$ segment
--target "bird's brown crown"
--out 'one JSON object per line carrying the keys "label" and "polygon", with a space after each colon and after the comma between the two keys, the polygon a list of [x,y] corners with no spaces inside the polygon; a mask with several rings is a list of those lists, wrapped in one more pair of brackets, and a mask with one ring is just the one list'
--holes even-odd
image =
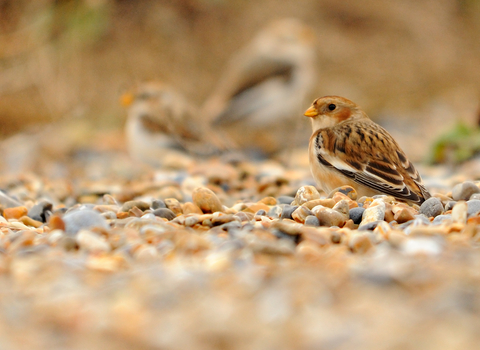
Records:
{"label": "bird's brown crown", "polygon": [[309,109],[305,112],[305,116],[312,118],[312,123],[315,129],[332,126],[348,119],[353,116],[365,116],[364,114],[355,103],[345,98],[337,96],[325,96],[315,100]]}

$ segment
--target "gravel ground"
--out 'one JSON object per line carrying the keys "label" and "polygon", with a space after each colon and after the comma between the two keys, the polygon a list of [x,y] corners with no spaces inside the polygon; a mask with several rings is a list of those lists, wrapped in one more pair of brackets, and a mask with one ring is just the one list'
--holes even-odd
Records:
{"label": "gravel ground", "polygon": [[188,158],[171,161],[169,170],[154,170],[130,163],[123,155],[89,155],[78,158],[66,168],[51,166],[28,174],[0,177],[2,214],[0,220],[0,349],[389,349],[478,349],[480,318],[480,182],[468,181],[476,178],[477,161],[473,161],[453,173],[441,168],[420,169],[435,196],[420,207],[398,203],[390,197],[358,198],[353,188],[343,187],[329,194],[319,193],[314,187],[305,159],[297,159],[294,166],[286,167],[275,161],[255,162],[219,159],[197,160]]}

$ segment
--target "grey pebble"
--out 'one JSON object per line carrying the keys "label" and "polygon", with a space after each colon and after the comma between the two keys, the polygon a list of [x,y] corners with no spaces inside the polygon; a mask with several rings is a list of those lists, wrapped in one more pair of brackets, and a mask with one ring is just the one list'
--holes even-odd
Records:
{"label": "grey pebble", "polygon": [[278,204],[291,204],[294,200],[295,198],[292,196],[280,196],[276,198]]}
{"label": "grey pebble", "polygon": [[436,216],[432,222],[433,225],[437,225],[449,220],[452,220],[452,216],[451,214],[445,215],[441,214],[441,215]]}
{"label": "grey pebble", "polygon": [[443,213],[444,209],[442,203],[439,199],[435,197],[431,197],[421,204],[420,209],[420,213],[423,214],[427,217],[435,217]]}
{"label": "grey pebble", "polygon": [[84,229],[88,229],[94,227],[108,228],[107,222],[103,216],[97,212],[93,210],[88,209],[78,210],[69,212],[63,216],[63,220],[65,224],[65,233],[72,235],[76,234],[79,230]]}
{"label": "grey pebble", "polygon": [[0,205],[1,205],[6,208],[8,208],[20,206],[22,205],[20,202],[13,198],[9,196],[5,193],[2,191],[0,191]]}
{"label": "grey pebble", "polygon": [[277,205],[272,207],[271,207],[267,214],[268,217],[273,218],[280,218],[282,214],[283,210],[281,206]]}
{"label": "grey pebble", "polygon": [[308,215],[305,220],[305,223],[303,223],[307,226],[312,226],[316,227],[320,226],[320,225],[319,221],[317,217],[313,215]]}
{"label": "grey pebble", "polygon": [[456,203],[456,201],[448,201],[445,205],[445,211],[449,211],[449,210],[453,209],[453,207]]}
{"label": "grey pebble", "polygon": [[354,223],[355,224],[360,224],[360,223],[362,220],[363,212],[366,210],[362,207],[356,207],[349,210],[349,217]]}
{"label": "grey pebble", "polygon": [[159,209],[155,209],[152,213],[154,213],[152,214],[158,217],[165,218],[170,221],[176,217],[175,213],[171,210],[167,208],[157,208]]}
{"label": "grey pebble", "polygon": [[52,210],[53,206],[53,204],[45,200],[41,200],[43,201],[40,201],[36,204],[29,210],[27,215],[34,220],[40,221],[45,223],[47,221],[48,217]]}
{"label": "grey pebble", "polygon": [[284,219],[293,219],[292,217],[292,213],[299,207],[297,206],[285,205],[283,208],[281,215],[281,218]]}
{"label": "grey pebble", "polygon": [[469,199],[469,200],[480,199],[480,193],[475,193],[471,195]]}
{"label": "grey pebble", "polygon": [[164,201],[160,199],[156,199],[152,201],[151,208],[154,210],[161,208],[166,208],[166,205]]}
{"label": "grey pebble", "polygon": [[467,213],[468,217],[478,215],[480,212],[480,200],[470,200],[468,201],[467,202],[467,208],[468,206]]}
{"label": "grey pebble", "polygon": [[470,199],[471,196],[476,193],[480,193],[480,188],[479,188],[471,181],[465,181],[465,182],[455,185],[452,190],[452,198],[457,201],[458,200],[466,200]]}
{"label": "grey pebble", "polygon": [[255,214],[255,216],[263,216],[267,215],[267,212],[263,209],[258,210]]}
{"label": "grey pebble", "polygon": [[422,214],[417,214],[419,215],[415,215],[415,220],[412,221],[419,225],[421,224],[424,225],[428,225],[430,224],[430,220],[429,219],[426,215]]}
{"label": "grey pebble", "polygon": [[379,223],[383,222],[383,220],[379,220],[375,221],[369,222],[365,224],[358,227],[358,229],[359,231],[364,230],[373,230],[377,227]]}

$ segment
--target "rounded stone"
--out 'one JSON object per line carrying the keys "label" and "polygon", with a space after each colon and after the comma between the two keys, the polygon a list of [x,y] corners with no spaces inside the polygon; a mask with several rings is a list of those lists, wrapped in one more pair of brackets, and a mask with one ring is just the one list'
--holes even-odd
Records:
{"label": "rounded stone", "polygon": [[299,208],[298,206],[292,214],[292,219],[296,221],[297,222],[304,223],[306,218],[306,217],[311,216],[313,215],[311,211],[307,208],[303,206],[300,206]]}
{"label": "rounded stone", "polygon": [[451,201],[447,201],[445,205],[445,211],[449,211],[449,210],[453,209],[454,205],[458,202],[454,201],[449,200]]}
{"label": "rounded stone", "polygon": [[365,210],[363,207],[357,207],[349,210],[349,217],[354,223],[358,225],[362,221],[362,217]]}
{"label": "rounded stone", "polygon": [[460,200],[469,200],[472,195],[476,193],[480,193],[480,189],[474,182],[470,181],[465,181],[465,182],[458,184],[452,188],[452,196],[453,200],[457,201]]}
{"label": "rounded stone", "polygon": [[137,200],[131,200],[133,201],[128,201],[123,204],[121,209],[120,210],[120,211],[125,212],[127,212],[135,207],[136,207],[142,211],[144,211],[150,208],[150,205],[147,203],[143,201]]}
{"label": "rounded stone", "polygon": [[294,219],[292,218],[292,214],[298,207],[299,206],[285,205],[284,205],[282,211],[281,218],[284,219]]}
{"label": "rounded stone", "polygon": [[166,198],[164,200],[166,207],[172,211],[175,215],[181,215],[183,212],[182,206],[179,201],[175,198]]}
{"label": "rounded stone", "polygon": [[317,189],[313,186],[303,186],[298,189],[294,201],[293,200],[292,205],[301,205],[309,201],[317,199],[320,199],[320,195]]}
{"label": "rounded stone", "polygon": [[364,225],[370,222],[379,221],[384,220],[385,215],[386,207],[385,203],[381,200],[376,198],[364,212],[362,216],[362,220],[360,224],[360,225]]}
{"label": "rounded stone", "polygon": [[193,203],[197,205],[201,209],[203,213],[212,213],[224,210],[223,209],[222,204],[215,193],[209,189],[204,187],[198,187],[192,192],[192,197]]}
{"label": "rounded stone", "polygon": [[271,218],[280,218],[282,214],[283,210],[281,206],[277,205],[276,206],[272,206],[268,212],[267,211],[267,216]]}
{"label": "rounded stone", "polygon": [[164,201],[160,199],[156,199],[152,201],[151,208],[154,210],[161,208],[166,208],[166,205]]}
{"label": "rounded stone", "polygon": [[332,198],[335,194],[335,193],[339,192],[349,197],[350,199],[355,200],[356,200],[358,195],[356,191],[352,186],[346,185],[333,189],[328,195],[328,198]]}
{"label": "rounded stone", "polygon": [[343,199],[338,202],[337,202],[333,208],[333,210],[335,210],[348,217],[349,215],[349,203],[347,202],[348,201]]}
{"label": "rounded stone", "polygon": [[27,215],[32,219],[38,221],[45,223],[48,219],[49,213],[51,213],[53,208],[53,204],[45,200],[42,200],[37,203],[29,210]]}
{"label": "rounded stone", "polygon": [[468,217],[475,216],[479,214],[480,212],[480,200],[471,200],[467,201],[467,211]]}
{"label": "rounded stone", "polygon": [[467,221],[467,216],[468,206],[466,202],[464,201],[458,201],[454,206],[452,210],[452,220],[457,223],[461,223],[465,224]]}
{"label": "rounded stone", "polygon": [[158,217],[164,218],[170,221],[176,217],[175,213],[171,210],[167,208],[158,208],[152,212],[153,214],[154,215]]}
{"label": "rounded stone", "polygon": [[26,207],[22,206],[17,206],[19,207],[5,208],[3,212],[3,216],[8,220],[9,219],[18,219],[22,217],[23,216],[27,215],[28,211]]}
{"label": "rounded stone", "polygon": [[95,227],[108,228],[107,222],[103,216],[97,212],[93,210],[87,209],[77,210],[69,212],[62,217],[63,221],[65,225],[65,232],[72,235],[83,229],[89,229]]}
{"label": "rounded stone", "polygon": [[420,209],[420,213],[426,216],[427,217],[435,217],[441,214],[445,211],[444,210],[442,203],[439,199],[435,197],[431,197],[421,204]]}
{"label": "rounded stone", "polygon": [[415,218],[411,211],[406,208],[402,208],[395,213],[393,219],[398,222],[397,223],[401,224],[409,221],[414,219]]}
{"label": "rounded stone", "polygon": [[313,215],[306,216],[304,224],[307,226],[312,226],[316,227],[320,226],[320,223],[317,217]]}
{"label": "rounded stone", "polygon": [[316,216],[319,221],[319,224],[322,226],[332,227],[333,226],[343,227],[347,219],[347,217],[339,212],[335,210],[328,208],[319,208],[316,212]]}

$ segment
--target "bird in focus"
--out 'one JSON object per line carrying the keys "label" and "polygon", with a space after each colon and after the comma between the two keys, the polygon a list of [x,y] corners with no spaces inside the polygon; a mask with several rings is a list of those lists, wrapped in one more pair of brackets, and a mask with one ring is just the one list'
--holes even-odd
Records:
{"label": "bird in focus", "polygon": [[197,155],[211,155],[227,147],[220,138],[209,128],[208,124],[199,117],[199,112],[193,103],[169,86],[158,82],[147,82],[137,86],[132,93],[127,93],[122,96],[122,104],[128,107],[128,114],[126,128],[127,145],[130,156],[135,159],[153,165],[161,165],[163,158],[167,152],[182,156],[187,152]]}
{"label": "bird in focus", "polygon": [[359,196],[371,196],[379,194],[389,195],[403,202],[420,204],[431,196],[422,183],[422,179],[417,171],[393,138],[385,129],[373,122],[361,108],[353,102],[345,98],[336,96],[325,96],[315,100],[311,106],[304,115],[311,118],[313,133],[310,138],[309,149],[309,158],[312,175],[320,187],[327,193],[334,189],[343,185],[349,185],[356,189]]}
{"label": "bird in focus", "polygon": [[[314,56],[314,36],[312,28],[295,19],[284,19],[272,22],[264,29],[247,45],[232,57],[224,74],[202,108],[204,116],[212,121],[212,126],[227,136],[239,150],[258,152],[261,156],[270,155],[289,147],[303,139],[298,121],[295,117],[301,111],[308,94],[315,84]],[[302,133],[309,133],[306,126]]]}

